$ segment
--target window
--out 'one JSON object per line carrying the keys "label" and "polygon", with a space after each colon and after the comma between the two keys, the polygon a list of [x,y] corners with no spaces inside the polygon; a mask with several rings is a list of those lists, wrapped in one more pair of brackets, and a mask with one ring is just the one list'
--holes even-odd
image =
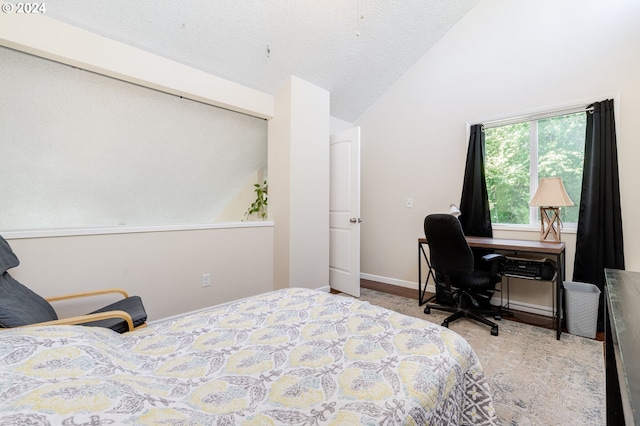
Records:
{"label": "window", "polygon": [[586,111],[560,114],[507,122],[485,124],[485,173],[492,220],[492,224],[538,225],[540,221],[538,207],[529,207],[529,201],[536,190],[540,177],[562,177],[566,190],[576,206],[561,208],[561,219],[564,224],[577,223],[582,180],[586,119]]}
{"label": "window", "polygon": [[0,174],[0,231],[12,231],[162,226],[167,227],[207,224],[242,219],[245,205],[234,208],[232,203],[243,188],[250,188],[249,180],[267,167],[267,142],[268,124],[266,120],[208,105],[23,53],[0,46],[0,91],[4,99],[0,103],[1,131],[0,142],[3,164]]}

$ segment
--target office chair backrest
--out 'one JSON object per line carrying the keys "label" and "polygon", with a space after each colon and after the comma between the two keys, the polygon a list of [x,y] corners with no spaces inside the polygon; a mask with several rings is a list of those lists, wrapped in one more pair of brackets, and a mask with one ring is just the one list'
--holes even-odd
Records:
{"label": "office chair backrest", "polygon": [[424,221],[424,228],[425,234],[429,247],[431,265],[437,272],[448,275],[468,274],[474,270],[474,256],[466,240],[459,219],[449,214],[431,214],[426,217]]}
{"label": "office chair backrest", "polygon": [[54,320],[58,319],[54,309],[46,300],[11,277],[7,270],[19,265],[19,261],[4,238],[0,235],[0,328],[7,328]]}
{"label": "office chair backrest", "polygon": [[1,274],[12,268],[17,267],[20,263],[18,259],[5,239],[0,235],[0,274]]}

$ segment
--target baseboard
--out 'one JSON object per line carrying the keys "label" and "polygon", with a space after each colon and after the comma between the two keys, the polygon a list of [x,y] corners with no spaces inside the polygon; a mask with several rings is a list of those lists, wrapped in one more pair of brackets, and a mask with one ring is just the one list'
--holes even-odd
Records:
{"label": "baseboard", "polygon": [[157,323],[181,318],[192,314],[196,314],[206,310],[218,308],[233,304],[234,303],[251,299],[262,294],[266,294],[267,292],[259,294],[225,302],[215,305],[213,305],[202,308],[179,314],[150,321],[147,321],[147,324],[150,325]]}
{"label": "baseboard", "polygon": [[[540,315],[542,316],[553,317],[553,312],[551,307],[526,303],[513,300],[510,300],[509,309]],[[495,298],[491,300],[499,305],[500,301],[499,298]]]}
{"label": "baseboard", "polygon": [[[150,321],[147,322],[149,325],[169,320],[177,319],[191,314],[195,314],[206,310],[223,307],[234,303],[251,299],[262,294],[269,293],[268,292],[246,297],[239,299],[230,301],[215,305],[210,306],[179,314]],[[323,287],[315,289],[322,292],[330,292],[331,289],[330,286],[325,286]]]}
{"label": "baseboard", "polygon": [[[532,304],[511,299],[509,302],[509,308],[520,311],[544,316],[553,317],[552,307]],[[370,274],[361,273],[359,278],[385,284],[413,289],[418,291],[418,283]],[[426,290],[428,292],[435,293],[435,286],[429,283]],[[499,295],[491,300],[492,304],[499,305],[500,303]]]}
{"label": "baseboard", "polygon": [[[414,289],[418,292],[418,284],[413,282],[391,278],[369,274],[361,273],[359,278],[363,279],[396,286]],[[427,285],[427,292],[435,292],[435,287],[432,285]]]}

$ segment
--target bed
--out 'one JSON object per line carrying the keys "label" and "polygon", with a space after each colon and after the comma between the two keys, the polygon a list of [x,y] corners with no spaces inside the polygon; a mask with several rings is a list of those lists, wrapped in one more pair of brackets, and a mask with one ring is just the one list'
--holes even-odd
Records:
{"label": "bed", "polygon": [[284,289],[150,325],[145,329],[121,335],[106,329],[77,326],[52,326],[1,330],[0,335],[0,425],[118,425],[122,424],[221,425],[489,425],[497,423],[490,392],[476,353],[461,336],[445,328],[348,297],[305,289]]}

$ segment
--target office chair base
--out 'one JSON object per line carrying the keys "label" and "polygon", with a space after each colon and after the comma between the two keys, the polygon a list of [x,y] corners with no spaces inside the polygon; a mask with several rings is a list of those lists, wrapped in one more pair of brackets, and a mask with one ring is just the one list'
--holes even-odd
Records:
{"label": "office chair base", "polygon": [[[454,313],[441,322],[441,326],[448,328],[450,322],[452,322],[460,318],[469,318],[489,326],[491,327],[491,335],[495,336],[499,336],[499,326],[493,322],[475,312],[465,309],[461,309],[457,307],[452,307],[437,305],[427,305],[424,309],[424,314],[430,314],[431,308]],[[479,311],[480,314],[493,315],[496,320],[501,320],[501,316],[500,313],[493,313],[490,311]]]}
{"label": "office chair base", "polygon": [[424,309],[424,313],[426,314],[430,314],[430,311],[432,308],[448,312],[452,312],[453,313],[458,312],[458,308],[453,306],[451,307],[444,306],[438,305],[430,305],[432,306],[427,305]]}
{"label": "office chair base", "polygon": [[[493,325],[490,331],[491,335],[496,336],[500,335],[499,334],[499,326],[497,325]],[[441,323],[441,326],[448,328],[449,322],[447,321],[443,321],[445,322]]]}

